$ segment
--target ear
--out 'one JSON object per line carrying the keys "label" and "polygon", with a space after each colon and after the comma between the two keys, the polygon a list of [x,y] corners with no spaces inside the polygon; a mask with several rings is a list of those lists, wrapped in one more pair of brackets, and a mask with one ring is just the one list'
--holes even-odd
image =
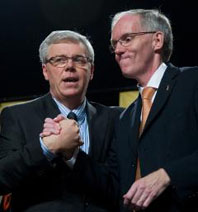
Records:
{"label": "ear", "polygon": [[153,46],[154,50],[157,50],[155,51],[160,50],[161,50],[164,44],[164,33],[160,31],[157,31],[153,36]]}
{"label": "ear", "polygon": [[43,75],[46,81],[47,80],[48,81],[49,80],[48,76],[48,72],[47,68],[45,64],[42,64],[42,67]]}
{"label": "ear", "polygon": [[94,65],[91,65],[91,71],[90,76],[90,80],[92,80],[94,75],[94,67],[95,69]]}

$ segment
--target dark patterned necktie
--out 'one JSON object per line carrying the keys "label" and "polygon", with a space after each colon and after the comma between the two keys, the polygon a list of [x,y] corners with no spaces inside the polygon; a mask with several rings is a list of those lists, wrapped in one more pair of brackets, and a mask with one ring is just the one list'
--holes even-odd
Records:
{"label": "dark patterned necktie", "polygon": [[77,117],[75,113],[73,112],[69,112],[69,114],[67,116],[68,119],[75,119],[73,120],[77,121]]}

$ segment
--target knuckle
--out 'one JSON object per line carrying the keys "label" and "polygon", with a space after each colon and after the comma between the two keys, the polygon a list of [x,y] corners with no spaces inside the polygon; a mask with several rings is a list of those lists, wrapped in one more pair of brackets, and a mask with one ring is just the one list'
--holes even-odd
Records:
{"label": "knuckle", "polygon": [[145,190],[145,186],[141,184],[139,187],[140,192],[141,191]]}
{"label": "knuckle", "polygon": [[46,117],[45,122],[51,122],[53,120],[51,118],[47,118]]}
{"label": "knuckle", "polygon": [[45,122],[43,126],[46,127],[49,125],[46,123]]}

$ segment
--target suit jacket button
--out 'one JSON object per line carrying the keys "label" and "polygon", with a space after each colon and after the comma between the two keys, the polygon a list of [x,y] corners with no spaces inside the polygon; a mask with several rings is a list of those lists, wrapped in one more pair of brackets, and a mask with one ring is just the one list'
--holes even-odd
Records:
{"label": "suit jacket button", "polygon": [[87,202],[85,202],[85,207],[88,207],[89,203]]}

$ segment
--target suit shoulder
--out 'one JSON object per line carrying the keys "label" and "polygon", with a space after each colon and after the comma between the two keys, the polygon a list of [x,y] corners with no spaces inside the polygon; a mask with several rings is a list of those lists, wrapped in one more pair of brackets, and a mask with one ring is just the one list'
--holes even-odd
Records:
{"label": "suit shoulder", "polygon": [[180,80],[184,80],[187,84],[187,82],[191,83],[195,82],[196,84],[198,81],[198,66],[193,66],[195,67],[183,67],[179,68],[180,70]]}
{"label": "suit shoulder", "polygon": [[124,119],[129,117],[131,112],[135,109],[134,108],[138,103],[138,98],[132,102],[127,108],[124,108],[124,109],[120,115],[120,120]]}
{"label": "suit shoulder", "polygon": [[13,105],[7,106],[4,108],[3,109],[1,113],[8,112],[6,111],[11,111],[15,113],[19,112],[23,112],[26,113],[24,112],[34,109],[32,108],[37,108],[37,106],[39,106],[41,104],[43,97],[38,97],[38,98],[31,100],[25,101],[27,102],[18,103]]}
{"label": "suit shoulder", "polygon": [[186,76],[184,77],[191,76],[189,77],[196,76],[198,75],[198,66],[193,66],[195,67],[183,67],[179,68],[180,70],[181,76]]}
{"label": "suit shoulder", "polygon": [[181,72],[185,72],[184,73],[187,71],[192,72],[190,71],[197,73],[198,71],[198,66],[195,66],[191,67],[182,67],[180,68]]}
{"label": "suit shoulder", "polygon": [[119,106],[107,106],[100,103],[93,102],[91,102],[90,101],[91,105],[95,107],[97,111],[111,113],[115,114],[119,114],[124,111],[124,108],[123,108]]}

